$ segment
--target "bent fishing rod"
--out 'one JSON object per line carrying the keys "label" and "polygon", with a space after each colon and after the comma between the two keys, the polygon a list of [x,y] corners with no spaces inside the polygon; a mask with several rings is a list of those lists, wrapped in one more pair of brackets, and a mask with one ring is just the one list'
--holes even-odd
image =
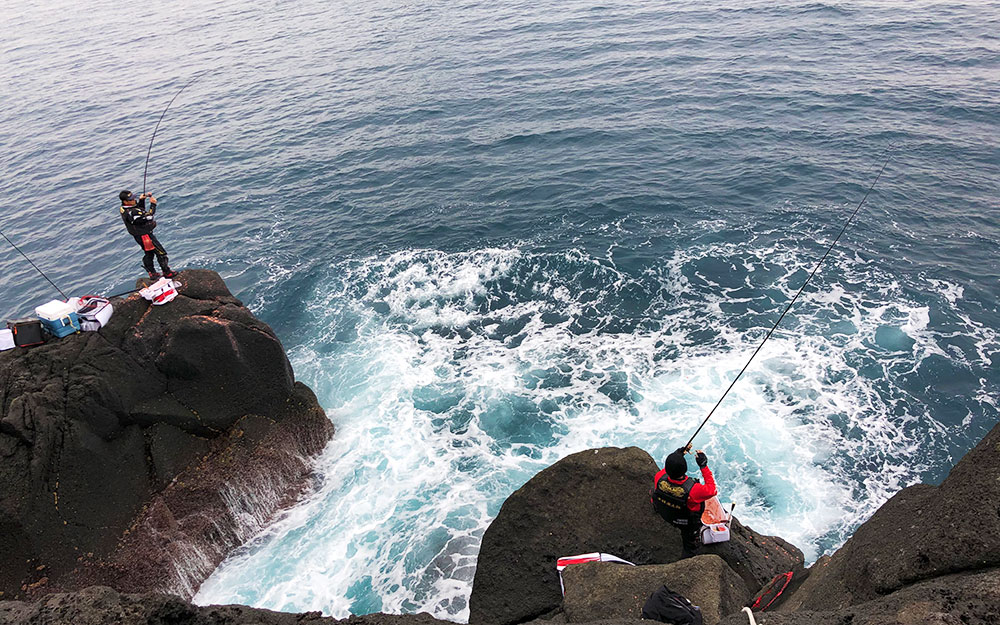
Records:
{"label": "bent fishing rod", "polygon": [[891,158],[891,152],[886,158],[879,172],[859,203],[834,240],[820,259],[813,268],[811,272],[777,320],[743,367],[688,441],[684,448],[686,452],[691,450],[693,441],[713,415],[716,410],[746,370],[767,341],[808,284],[857,215],[881,176]]}
{"label": "bent fishing rod", "polygon": [[[144,168],[143,183],[143,194],[145,194],[148,165],[153,144],[160,125],[170,107],[177,98],[186,88],[192,84],[209,70],[205,70],[191,78],[172,98],[162,113],[154,129],[147,152],[147,155]],[[0,230],[0,235],[18,252],[22,255],[33,268],[60,293],[64,299],[69,299],[67,295],[4,233]],[[118,295],[123,295],[135,292],[137,290],[133,290]]]}
{"label": "bent fishing rod", "polygon": [[143,189],[142,193],[145,194],[146,188],[146,182],[148,167],[151,151],[159,126],[172,104],[182,92],[204,74],[207,70],[197,74],[176,93],[165,108],[156,125],[150,141],[144,168],[143,183]]}

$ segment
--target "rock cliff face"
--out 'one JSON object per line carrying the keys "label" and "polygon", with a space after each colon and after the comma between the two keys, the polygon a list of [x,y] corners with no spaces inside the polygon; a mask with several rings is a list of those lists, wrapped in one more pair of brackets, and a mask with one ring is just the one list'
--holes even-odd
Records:
{"label": "rock cliff face", "polygon": [[176,597],[153,594],[120,594],[109,588],[97,586],[79,592],[50,595],[34,603],[14,601],[0,601],[0,623],[7,625],[452,625],[423,614],[406,616],[377,614],[340,620],[322,616],[319,612],[292,614],[240,606],[195,606]]}
{"label": "rock cliff face", "polygon": [[166,590],[189,597],[224,556],[262,526],[281,505],[290,502],[300,491],[309,472],[308,457],[320,451],[332,435],[332,426],[308,388],[296,382],[277,336],[233,297],[215,272],[193,270],[181,273],[181,296],[167,305],[154,307],[137,296],[115,301],[115,315],[100,333],[81,333],[40,346],[0,353],[0,591],[8,598],[99,582],[131,591]]}
{"label": "rock cliff face", "polygon": [[[903,489],[885,504],[831,557],[822,558],[810,569],[808,578],[781,607],[781,612],[824,611],[838,612],[850,606],[867,604],[870,612],[888,603],[875,601],[884,596],[893,597],[902,589],[911,591],[900,596],[917,596],[912,590],[919,581],[935,580],[927,589],[939,589],[939,603],[946,604],[948,600],[940,597],[942,589],[951,588],[955,596],[970,594],[966,585],[999,579],[1000,569],[1000,425],[998,425],[956,465],[940,486],[919,485]],[[1000,601],[993,603],[996,622],[1000,622]],[[1000,598],[1000,589],[994,587],[993,598]],[[929,590],[925,602],[934,594]]]}
{"label": "rock cliff face", "polygon": [[[784,607],[776,612],[765,612],[756,616],[759,625],[995,625],[1000,622],[1000,568],[990,570],[943,576],[910,585],[888,595],[840,609],[815,611],[800,609],[789,611]],[[723,619],[721,625],[746,625],[748,621],[744,614],[733,614]]]}
{"label": "rock cliff face", "polygon": [[[656,464],[641,449],[599,449],[574,454],[541,472],[508,499],[484,536],[470,607],[472,623],[512,625],[536,618],[535,625],[558,621],[611,625],[634,621],[647,597],[662,583],[705,605],[706,622],[736,625],[748,622],[739,609],[778,572],[795,571],[794,581],[772,609],[756,616],[761,625],[947,625],[1000,623],[1000,424],[958,463],[940,486],[917,485],[898,492],[831,557],[821,558],[809,571],[801,571],[802,554],[779,538],[760,536],[735,523],[731,542],[702,548],[720,558],[700,557],[662,566],[679,558],[679,537],[648,508],[646,493]],[[566,596],[561,598],[554,560],[560,556],[596,551],[611,552],[642,566],[632,567],[607,564],[574,565],[565,570]]]}
{"label": "rock cliff face", "polygon": [[[558,557],[598,551],[611,553],[639,565],[666,564],[680,560],[681,546],[679,532],[660,518],[649,503],[649,490],[658,466],[647,453],[635,447],[589,450],[568,456],[541,472],[508,498],[483,537],[470,604],[470,623],[509,625],[524,622],[559,609],[563,601],[555,567]],[[730,542],[703,548],[703,553],[718,555],[753,593],[778,573],[802,568],[803,554],[781,538],[762,536],[735,522]]]}

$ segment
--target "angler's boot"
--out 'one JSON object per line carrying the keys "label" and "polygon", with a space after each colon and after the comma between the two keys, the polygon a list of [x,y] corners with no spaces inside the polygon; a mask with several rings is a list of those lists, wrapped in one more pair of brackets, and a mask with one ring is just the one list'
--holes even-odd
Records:
{"label": "angler's boot", "polygon": [[157,259],[160,265],[163,276],[169,279],[174,277],[178,274],[171,270],[168,264],[168,258],[165,256],[159,256]]}

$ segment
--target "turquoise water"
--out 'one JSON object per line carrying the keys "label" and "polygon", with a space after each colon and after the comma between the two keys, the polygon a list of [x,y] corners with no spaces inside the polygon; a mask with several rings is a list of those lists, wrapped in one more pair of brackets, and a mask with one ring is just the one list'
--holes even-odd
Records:
{"label": "turquoise water", "polygon": [[[1000,244],[1000,3],[702,3],[349,3],[308,0],[297,3],[148,3],[138,6],[16,3],[4,10],[0,73],[0,200],[3,229],[69,292],[125,290],[140,272],[138,249],[120,225],[115,197],[120,188],[139,189],[149,134],[166,103],[196,71],[208,72],[178,98],[162,124],[149,167],[149,186],[161,199],[159,236],[176,266],[206,266],[222,273],[236,293],[280,334],[299,377],[314,389],[339,431],[317,464],[317,493],[278,520],[207,580],[196,600],[332,614],[426,611],[464,621],[480,537],[507,494],[559,457],[592,446],[638,444],[659,459],[684,441],[742,365],[871,183],[890,142],[895,154],[857,221],[697,442],[708,452],[724,492],[752,527],[792,539],[811,559],[834,548],[898,488],[920,480],[935,482],[998,421]],[[0,308],[9,318],[51,298],[51,290],[14,251],[0,246]]]}

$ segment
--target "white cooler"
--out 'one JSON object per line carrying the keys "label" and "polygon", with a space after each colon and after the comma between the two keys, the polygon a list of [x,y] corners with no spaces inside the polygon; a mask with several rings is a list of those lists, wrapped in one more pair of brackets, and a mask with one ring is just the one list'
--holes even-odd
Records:
{"label": "white cooler", "polygon": [[53,300],[43,305],[35,308],[35,312],[47,333],[57,338],[61,338],[79,331],[80,325],[75,306],[70,303],[57,300]]}

